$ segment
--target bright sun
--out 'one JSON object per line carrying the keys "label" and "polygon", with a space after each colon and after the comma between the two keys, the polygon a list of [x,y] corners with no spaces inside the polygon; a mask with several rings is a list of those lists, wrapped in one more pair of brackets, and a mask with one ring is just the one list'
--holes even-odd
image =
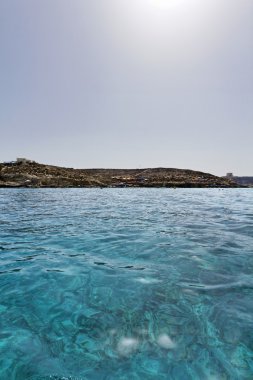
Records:
{"label": "bright sun", "polygon": [[182,4],[182,0],[151,0],[151,4],[156,7],[162,9],[167,9],[177,7]]}

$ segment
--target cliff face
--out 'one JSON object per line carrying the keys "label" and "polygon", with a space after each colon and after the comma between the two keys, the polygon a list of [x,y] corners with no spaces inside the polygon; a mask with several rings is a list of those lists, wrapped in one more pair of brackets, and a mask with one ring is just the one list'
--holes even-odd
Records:
{"label": "cliff face", "polygon": [[236,183],[225,178],[218,177],[210,174],[189,170],[164,168],[142,169],[79,169],[65,168],[40,164],[34,162],[24,163],[4,163],[0,164],[0,187],[39,187],[101,187],[239,187]]}

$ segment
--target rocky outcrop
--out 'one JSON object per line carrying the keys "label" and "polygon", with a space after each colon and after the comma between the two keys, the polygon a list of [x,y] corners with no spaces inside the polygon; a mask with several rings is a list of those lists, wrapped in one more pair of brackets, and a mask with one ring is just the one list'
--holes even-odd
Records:
{"label": "rocky outcrop", "polygon": [[208,187],[236,187],[240,186],[231,180],[206,173],[191,170],[162,168],[140,169],[82,169],[64,168],[55,166],[39,164],[40,163],[32,162],[20,162],[4,163],[0,164],[0,187],[26,187],[31,188],[52,187],[54,188],[59,187],[63,188],[70,187],[185,187],[199,187],[203,188]]}

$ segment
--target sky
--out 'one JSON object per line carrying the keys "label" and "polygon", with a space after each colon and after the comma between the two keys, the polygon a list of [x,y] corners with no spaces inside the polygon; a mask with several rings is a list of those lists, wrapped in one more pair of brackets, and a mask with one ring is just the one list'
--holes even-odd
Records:
{"label": "sky", "polygon": [[0,0],[0,161],[13,160],[17,157],[26,157],[41,163],[80,168],[121,168],[171,167],[193,169],[220,175],[232,172],[236,175],[253,175],[253,0]]}

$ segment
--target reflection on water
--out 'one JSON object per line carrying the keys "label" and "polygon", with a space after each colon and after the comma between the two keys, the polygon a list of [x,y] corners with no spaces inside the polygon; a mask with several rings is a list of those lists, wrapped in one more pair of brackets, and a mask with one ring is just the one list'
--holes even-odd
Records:
{"label": "reflection on water", "polygon": [[159,379],[208,380],[253,379],[253,253],[253,201],[251,189],[191,189],[25,189],[0,190],[0,287],[0,380],[26,380]]}

